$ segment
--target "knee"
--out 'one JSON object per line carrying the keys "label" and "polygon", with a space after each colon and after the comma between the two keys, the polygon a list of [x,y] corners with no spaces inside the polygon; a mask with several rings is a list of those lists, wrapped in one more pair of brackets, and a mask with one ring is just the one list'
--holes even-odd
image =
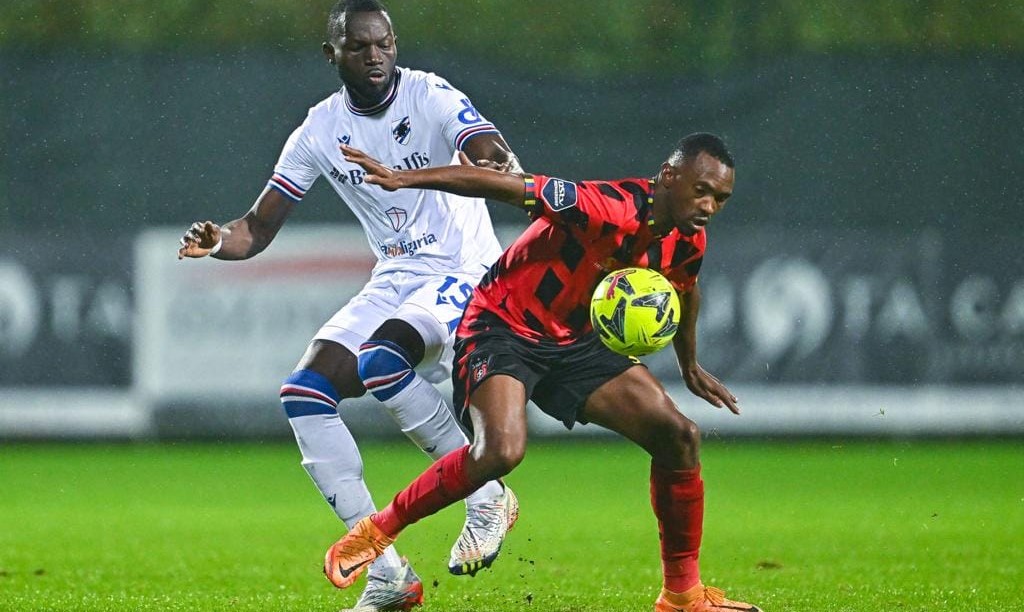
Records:
{"label": "knee", "polygon": [[672,424],[668,429],[668,435],[670,443],[673,449],[680,453],[687,453],[696,452],[700,443],[700,431],[696,423],[681,415]]}
{"label": "knee", "polygon": [[340,398],[338,393],[334,386],[329,379],[316,371],[305,369],[300,369],[292,373],[282,384],[280,391],[280,398],[284,411],[289,419],[305,416],[335,414]]}
{"label": "knee", "polygon": [[361,345],[357,355],[357,370],[361,384],[379,400],[386,400],[392,398],[410,384],[414,376],[414,372],[406,351],[398,345],[387,341],[371,340]]}
{"label": "knee", "polygon": [[510,473],[520,464],[525,456],[526,447],[525,439],[512,439],[493,441],[483,444],[474,443],[470,450],[472,457],[476,461],[487,480],[497,479]]}
{"label": "knee", "polygon": [[651,453],[653,458],[663,465],[672,465],[681,469],[695,467],[699,462],[700,432],[697,424],[675,410],[675,415],[667,422],[658,427],[658,441],[654,445]]}
{"label": "knee", "polygon": [[366,391],[358,375],[356,364],[356,356],[341,345],[330,341],[315,340],[309,347],[300,361],[296,370],[286,382],[301,372],[311,372],[324,378],[331,389],[341,399],[362,397]]}

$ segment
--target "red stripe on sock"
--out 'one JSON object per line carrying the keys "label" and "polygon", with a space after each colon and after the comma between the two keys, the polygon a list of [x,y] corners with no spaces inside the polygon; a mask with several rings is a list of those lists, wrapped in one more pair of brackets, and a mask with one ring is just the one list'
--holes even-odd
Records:
{"label": "red stripe on sock", "polygon": [[390,537],[396,537],[403,528],[425,517],[433,514],[453,503],[463,499],[485,483],[471,483],[465,472],[465,460],[469,452],[469,445],[449,453],[438,460],[404,489],[398,493],[389,505],[371,517],[374,524]]}
{"label": "red stripe on sock", "polygon": [[657,467],[652,463],[650,480],[651,503],[658,520],[665,588],[678,593],[685,591],[700,582],[698,558],[702,535],[704,503],[704,488],[700,473],[700,466],[687,470],[668,470]]}

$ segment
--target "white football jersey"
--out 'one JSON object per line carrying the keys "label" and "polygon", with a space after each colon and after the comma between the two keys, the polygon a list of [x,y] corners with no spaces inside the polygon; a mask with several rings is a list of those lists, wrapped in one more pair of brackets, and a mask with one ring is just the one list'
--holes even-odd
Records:
{"label": "white football jersey", "polygon": [[445,80],[433,74],[398,67],[391,90],[380,104],[370,109],[356,109],[343,89],[311,108],[304,123],[288,138],[268,185],[298,203],[319,176],[323,175],[358,218],[378,259],[374,273],[396,270],[430,273],[475,269],[483,272],[501,253],[484,201],[431,190],[406,189],[390,192],[364,182],[365,170],[345,160],[339,148],[342,143],[356,147],[388,165],[405,170],[458,163],[456,153],[471,136],[497,132],[496,128],[475,110],[468,98]]}

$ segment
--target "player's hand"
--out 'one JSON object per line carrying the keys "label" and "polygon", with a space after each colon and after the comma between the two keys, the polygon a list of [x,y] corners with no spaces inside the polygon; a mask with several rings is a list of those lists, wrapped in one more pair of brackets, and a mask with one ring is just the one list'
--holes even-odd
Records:
{"label": "player's hand", "polygon": [[473,162],[463,151],[459,151],[458,154],[461,165],[473,165],[505,173],[510,173],[522,175],[524,171],[521,166],[518,159],[514,154],[510,154],[506,161],[501,163],[488,159],[480,159]]}
{"label": "player's hand", "polygon": [[705,370],[699,364],[695,364],[691,367],[683,369],[683,378],[688,388],[692,393],[719,408],[726,407],[734,414],[740,414],[740,410],[737,404],[737,398],[714,376]]}
{"label": "player's hand", "polygon": [[193,223],[189,230],[179,239],[178,259],[188,258],[199,258],[207,256],[220,241],[222,237],[221,227],[210,221]]}
{"label": "player's hand", "polygon": [[342,144],[339,148],[347,161],[358,164],[367,172],[364,180],[368,183],[377,185],[388,191],[394,191],[402,187],[400,179],[401,171],[390,168],[360,150],[350,146]]}

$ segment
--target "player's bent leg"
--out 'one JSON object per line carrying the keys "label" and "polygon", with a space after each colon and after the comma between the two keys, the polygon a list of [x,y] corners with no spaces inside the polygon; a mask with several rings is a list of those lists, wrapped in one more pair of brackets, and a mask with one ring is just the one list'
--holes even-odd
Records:
{"label": "player's bent leg", "polygon": [[516,468],[525,456],[527,439],[526,398],[525,386],[515,377],[503,374],[493,374],[483,380],[470,396],[469,414],[475,435],[466,464],[467,473],[472,480],[479,481],[501,478]]}
{"label": "player's bent leg", "polygon": [[[364,385],[387,409],[406,435],[432,458],[437,459],[468,444],[468,440],[442,396],[435,387],[417,374],[414,368],[420,363],[426,353],[437,354],[441,352],[436,346],[448,341],[448,328],[418,309],[405,309],[405,319],[389,319],[360,347],[358,358],[359,375]],[[504,537],[518,517],[518,503],[512,491],[492,479],[466,497],[466,521],[452,548],[448,570],[455,575],[474,574],[481,569],[490,566],[497,557]]]}
{"label": "player's bent leg", "polygon": [[[365,391],[357,376],[355,356],[341,344],[325,340],[314,340],[296,370],[284,382],[281,388],[281,401],[302,455],[302,465],[333,510],[349,529],[376,510],[363,478],[363,465],[359,450],[349,430],[340,417],[337,408],[342,399],[361,396]],[[372,579],[363,595],[381,601],[396,598],[409,591],[408,576],[412,571],[392,547],[369,569]],[[404,610],[408,607],[379,607],[378,610]]]}
{"label": "player's bent leg", "polygon": [[384,406],[405,434],[434,460],[468,444],[468,440],[456,421],[439,391],[431,384],[418,375],[414,368],[422,361],[427,346],[420,331],[404,320],[388,319],[360,347],[358,355],[358,373],[363,384]]}
{"label": "player's bent leg", "polygon": [[334,386],[326,377],[310,369],[299,369],[292,373],[281,386],[280,395],[282,405],[292,428],[302,456],[302,465],[339,518],[350,528],[359,520],[376,510],[363,480],[363,463],[357,446],[350,432],[338,415],[337,406],[341,398]]}
{"label": "player's bent leg", "polygon": [[[397,495],[387,507],[363,521],[330,548],[325,558],[325,572],[333,584],[342,587],[350,585],[363,567],[377,557],[398,535],[404,528],[464,498],[488,480],[503,475],[521,461],[525,448],[526,419],[525,414],[525,394],[522,383],[508,376],[493,376],[480,385],[494,393],[474,393],[474,419],[477,435],[473,448],[467,446],[452,452],[438,460]],[[485,409],[480,400],[496,402]]]}
{"label": "player's bent leg", "polygon": [[[471,403],[469,410],[475,431],[483,433],[476,437],[470,451],[470,470],[478,472],[477,478],[487,477],[498,478],[511,472],[524,458],[526,445],[525,391],[519,380],[506,376],[492,376],[481,385],[473,395],[473,399],[488,410],[489,417]],[[471,505],[467,509],[467,518],[462,532],[452,547],[449,563],[449,572],[455,575],[474,575],[479,571],[490,567],[499,555],[505,536],[518,519],[519,507],[517,498],[511,489],[505,486],[502,495],[490,501]]]}
{"label": "player's bent leg", "polygon": [[680,412],[659,381],[644,366],[634,366],[604,383],[588,397],[581,414],[589,421],[617,432],[644,448],[651,456],[654,464],[668,470],[691,469],[699,466],[700,433],[698,427]]}
{"label": "player's bent leg", "polygon": [[480,485],[470,482],[465,474],[464,465],[469,446],[452,452],[438,460],[393,499],[391,503],[382,510],[361,521],[326,552],[324,563],[324,573],[335,586],[343,588],[351,585],[367,565],[373,562],[390,546],[405,527],[463,498]]}
{"label": "player's bent leg", "polygon": [[727,610],[757,611],[756,607],[725,599],[720,590],[704,586],[700,579],[698,559],[702,536],[704,504],[704,485],[700,474],[699,451],[699,430],[694,423],[681,414],[662,386],[645,367],[635,366],[604,383],[588,397],[582,414],[587,420],[618,432],[641,446],[651,455],[650,490],[652,508],[659,524],[664,583],[662,593],[655,605],[656,612],[723,612]]}

